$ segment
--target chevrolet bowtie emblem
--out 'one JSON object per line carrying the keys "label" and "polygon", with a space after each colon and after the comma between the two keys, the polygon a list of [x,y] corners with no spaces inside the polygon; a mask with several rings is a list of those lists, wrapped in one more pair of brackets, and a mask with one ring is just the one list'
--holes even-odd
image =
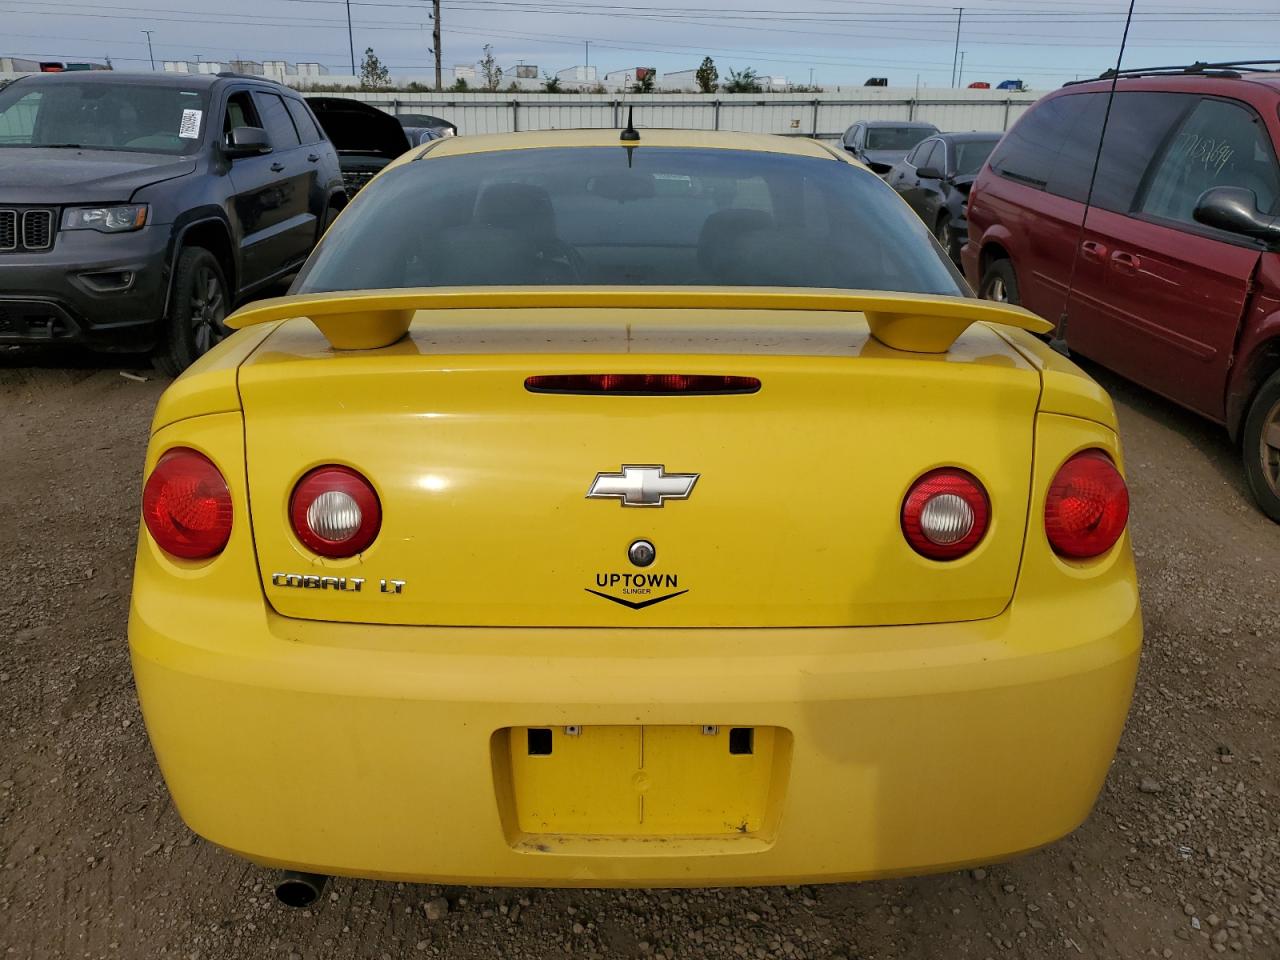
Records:
{"label": "chevrolet bowtie emblem", "polygon": [[589,488],[586,498],[619,499],[623,506],[662,507],[666,499],[688,499],[699,474],[674,473],[668,474],[662,465],[624,465],[620,473],[598,473]]}

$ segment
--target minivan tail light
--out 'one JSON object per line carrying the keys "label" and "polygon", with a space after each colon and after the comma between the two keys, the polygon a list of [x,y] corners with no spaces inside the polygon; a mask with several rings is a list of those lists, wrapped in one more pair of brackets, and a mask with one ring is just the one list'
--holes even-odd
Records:
{"label": "minivan tail light", "polygon": [[920,477],[909,490],[901,508],[901,526],[906,540],[917,553],[934,560],[953,560],[968,554],[981,542],[989,525],[991,511],[989,497],[978,479],[962,469],[946,467],[933,470]]}
{"label": "minivan tail light", "polygon": [[301,543],[315,553],[328,558],[344,558],[353,556],[367,549],[377,537],[381,522],[380,502],[370,482],[358,472],[348,467],[337,465],[327,465],[310,470],[296,485],[290,499],[289,512],[292,529]]}
{"label": "minivan tail light", "polygon": [[163,453],[145,484],[143,494],[143,518],[150,535],[163,551],[175,557],[194,560],[211,558],[223,551],[229,539],[233,521],[232,500],[224,477],[215,465],[204,455],[190,448],[178,447]]}
{"label": "minivan tail light", "polygon": [[1046,495],[1045,512],[1045,532],[1054,551],[1061,556],[1073,559],[1087,559],[1099,556],[1110,550],[1120,538],[1127,524],[1129,501],[1126,483],[1111,458],[1103,450],[1091,449],[1076,454],[1067,460],[1057,472]]}

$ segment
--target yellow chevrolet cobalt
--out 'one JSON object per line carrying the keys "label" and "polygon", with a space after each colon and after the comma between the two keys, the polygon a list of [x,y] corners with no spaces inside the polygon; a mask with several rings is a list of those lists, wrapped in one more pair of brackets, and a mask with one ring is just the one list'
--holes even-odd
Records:
{"label": "yellow chevrolet cobalt", "polygon": [[130,627],[133,669],[153,749],[180,814],[198,835],[284,875],[278,893],[287,904],[310,903],[329,875],[459,884],[570,886],[687,886],[842,881],[952,869],[1014,856],[1060,839],[1086,818],[1107,773],[1130,703],[1142,630],[1115,413],[1102,389],[1037,338],[1049,325],[1019,308],[975,300],[920,221],[876,175],[813,140],[630,129],[445,139],[405,156],[366,187],[329,231],[286,296],[249,305],[227,320],[237,330],[169,387],[157,409],[147,457]]}

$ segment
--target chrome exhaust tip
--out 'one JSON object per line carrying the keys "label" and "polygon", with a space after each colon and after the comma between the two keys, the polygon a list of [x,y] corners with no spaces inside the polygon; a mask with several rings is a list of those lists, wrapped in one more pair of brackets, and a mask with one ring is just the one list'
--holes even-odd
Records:
{"label": "chrome exhaust tip", "polygon": [[275,894],[280,903],[298,909],[309,907],[318,901],[328,880],[325,875],[286,870],[275,888]]}

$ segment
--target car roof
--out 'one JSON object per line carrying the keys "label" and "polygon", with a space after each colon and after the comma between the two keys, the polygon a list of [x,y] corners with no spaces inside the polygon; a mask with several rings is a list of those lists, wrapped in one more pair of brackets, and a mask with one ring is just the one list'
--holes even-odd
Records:
{"label": "car roof", "polygon": [[998,131],[971,131],[967,132],[959,132],[939,133],[932,139],[940,139],[952,143],[960,143],[976,141],[998,140],[1003,137],[1003,133]]}
{"label": "car roof", "polygon": [[273,88],[282,88],[280,84],[268,77],[224,73],[216,74],[165,72],[132,72],[109,70],[95,71],[67,71],[26,75],[15,80],[25,85],[52,83],[83,83],[120,84],[208,89],[217,84],[232,81],[255,81]]}
{"label": "car roof", "polygon": [[912,121],[874,120],[872,121],[860,121],[863,125],[870,128],[883,127],[897,127],[937,129],[935,125],[931,123],[923,121]]}
{"label": "car roof", "polygon": [[434,141],[429,156],[438,157],[532,148],[563,148],[632,146],[642,148],[646,146],[738,150],[774,153],[831,160],[845,160],[837,151],[807,137],[786,137],[774,135],[707,131],[639,128],[639,141],[620,142],[620,129],[598,128],[455,137]]}

